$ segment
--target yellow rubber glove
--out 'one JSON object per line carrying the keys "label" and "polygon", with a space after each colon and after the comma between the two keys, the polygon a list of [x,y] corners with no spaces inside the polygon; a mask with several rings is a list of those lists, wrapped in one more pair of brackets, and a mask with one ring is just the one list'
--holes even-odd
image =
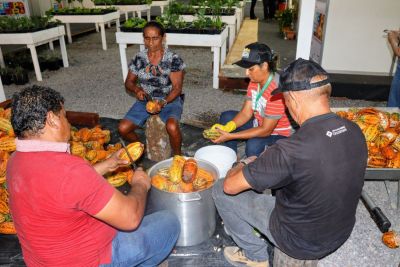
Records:
{"label": "yellow rubber glove", "polygon": [[218,124],[214,124],[211,128],[211,129],[215,129],[217,128],[227,132],[231,132],[235,130],[236,128],[237,127],[235,122],[234,121],[230,121],[224,125]]}

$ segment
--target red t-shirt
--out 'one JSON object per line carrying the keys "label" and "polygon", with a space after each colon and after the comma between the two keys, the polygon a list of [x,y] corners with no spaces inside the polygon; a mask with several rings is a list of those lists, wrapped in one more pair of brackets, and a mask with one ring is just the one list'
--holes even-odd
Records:
{"label": "red t-shirt", "polygon": [[247,93],[247,99],[252,101],[252,107],[255,119],[255,126],[261,126],[262,122],[265,117],[278,120],[278,123],[273,131],[272,135],[290,136],[294,131],[285,112],[286,107],[284,103],[283,95],[279,94],[272,96],[271,94],[273,90],[277,88],[276,82],[273,79],[270,84],[257,101],[257,96],[260,90],[261,93],[262,87],[258,88],[258,83],[250,82],[248,86]]}
{"label": "red t-shirt", "polygon": [[7,182],[10,195],[10,206],[18,237],[21,244],[25,262],[29,266],[95,266],[111,262],[111,245],[116,232],[114,228],[91,216],[96,214],[106,205],[113,195],[114,188],[86,162],[80,158],[61,152],[17,152],[10,158],[7,169]]}

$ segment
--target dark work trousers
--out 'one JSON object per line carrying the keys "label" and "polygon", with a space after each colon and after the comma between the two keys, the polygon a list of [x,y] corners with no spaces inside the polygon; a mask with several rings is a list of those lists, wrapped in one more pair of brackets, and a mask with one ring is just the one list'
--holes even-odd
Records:
{"label": "dark work trousers", "polygon": [[273,19],[275,15],[276,9],[276,1],[274,0],[263,0],[263,7],[264,15],[264,19]]}
{"label": "dark work trousers", "polygon": [[255,6],[257,2],[257,0],[252,0],[251,2],[250,13],[250,17],[251,19],[255,19],[256,18],[254,10],[255,8]]}

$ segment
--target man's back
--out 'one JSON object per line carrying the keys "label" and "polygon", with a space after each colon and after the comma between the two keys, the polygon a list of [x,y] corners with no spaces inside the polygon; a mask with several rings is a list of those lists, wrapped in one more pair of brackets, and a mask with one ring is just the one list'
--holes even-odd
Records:
{"label": "man's back", "polygon": [[10,159],[7,175],[11,199],[10,203],[13,217],[22,247],[26,264],[33,266],[39,265],[56,266],[73,266],[72,261],[87,266],[97,265],[108,260],[111,256],[111,242],[116,232],[113,228],[91,216],[103,208],[113,193],[113,188],[86,163],[82,159],[72,156],[67,153],[53,152],[17,152]]}
{"label": "man's back", "polygon": [[355,212],[363,184],[366,165],[367,151],[365,140],[358,126],[351,122],[340,118],[332,113],[314,117],[306,121],[292,137],[280,141],[265,152],[255,166],[249,166],[249,172],[255,177],[257,168],[264,168],[264,176],[254,189],[260,190],[265,187],[276,189],[276,205],[270,220],[271,231],[279,247],[286,253],[293,257],[301,259],[314,259],[322,257],[336,249],[349,237],[355,222]]}

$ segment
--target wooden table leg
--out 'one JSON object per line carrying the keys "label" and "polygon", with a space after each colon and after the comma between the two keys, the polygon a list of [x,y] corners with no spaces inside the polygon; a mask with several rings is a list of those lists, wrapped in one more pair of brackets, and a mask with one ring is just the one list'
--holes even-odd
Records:
{"label": "wooden table leg", "polygon": [[101,33],[102,44],[103,50],[107,50],[107,46],[105,32],[105,27],[104,23],[100,23],[100,27]]}
{"label": "wooden table leg", "polygon": [[64,38],[64,36],[60,36],[59,39],[61,53],[63,62],[63,66],[65,67],[69,67],[69,65],[67,53],[66,46]]}
{"label": "wooden table leg", "polygon": [[3,86],[2,84],[1,77],[0,79],[0,101],[2,102],[6,100],[6,99]]}
{"label": "wooden table leg", "polygon": [[49,45],[50,50],[54,50],[54,45],[52,40],[51,42],[50,40]]}
{"label": "wooden table leg", "polygon": [[119,32],[120,30],[120,21],[119,17],[116,21],[116,31]]}
{"label": "wooden table leg", "polygon": [[70,24],[68,23],[66,23],[66,29],[67,31],[68,43],[70,43],[71,45],[72,41],[71,33]]}
{"label": "wooden table leg", "polygon": [[219,81],[218,79],[220,60],[220,48],[218,47],[213,47],[213,51],[214,55],[213,60],[213,87],[214,89],[218,89],[219,85]]}
{"label": "wooden table leg", "polygon": [[38,81],[42,81],[42,77],[39,63],[36,50],[35,45],[31,44],[26,46],[30,49],[32,60],[34,67],[35,72],[37,80]]}
{"label": "wooden table leg", "polygon": [[127,62],[126,53],[127,44],[119,44],[120,56],[122,71],[123,79],[124,83],[127,76],[128,70]]}
{"label": "wooden table leg", "polygon": [[0,48],[0,66],[3,68],[5,68],[5,64],[2,52],[1,47]]}

